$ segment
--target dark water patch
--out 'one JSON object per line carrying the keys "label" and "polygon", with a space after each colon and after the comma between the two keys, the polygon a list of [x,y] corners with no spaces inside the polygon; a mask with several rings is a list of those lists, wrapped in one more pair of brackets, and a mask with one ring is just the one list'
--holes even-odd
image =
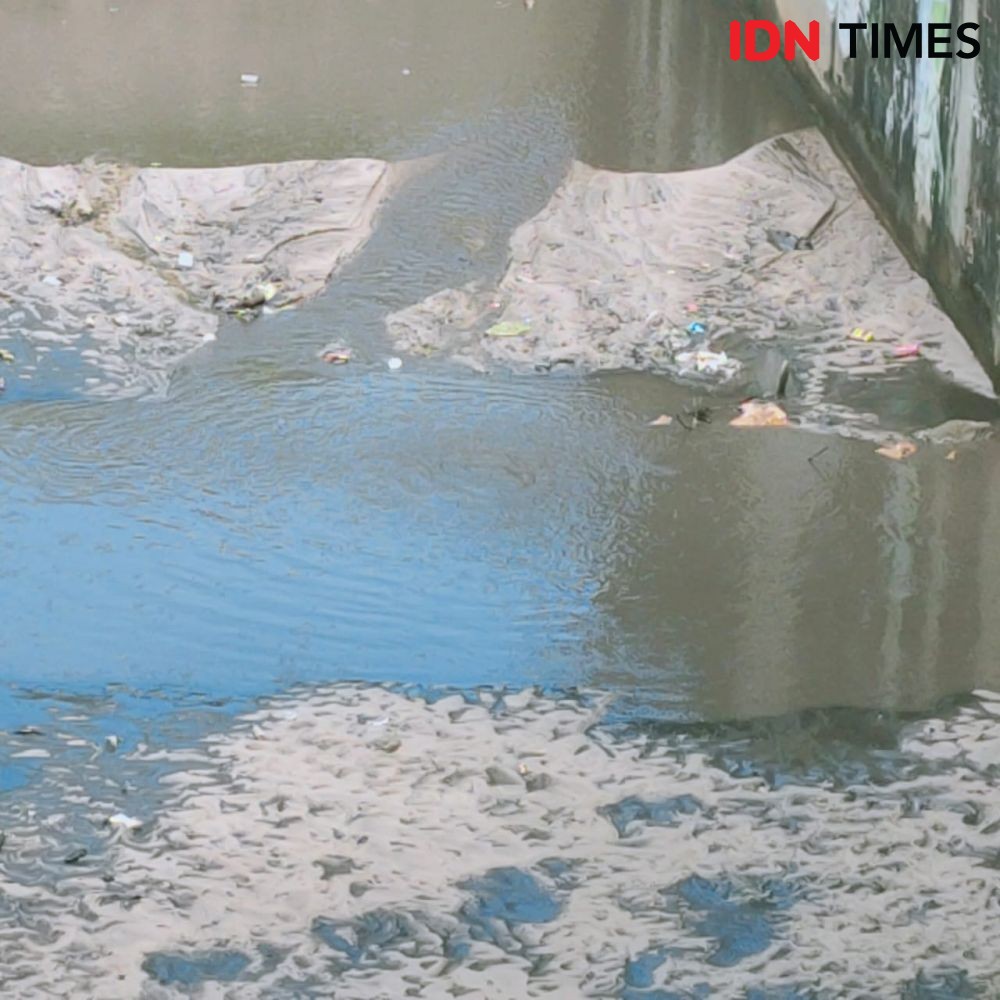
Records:
{"label": "dark water patch", "polygon": [[667,961],[671,949],[661,948],[641,953],[625,962],[624,981],[627,990],[647,990],[654,985],[654,973]]}
{"label": "dark water patch", "polygon": [[936,426],[952,419],[980,421],[1000,421],[1000,401],[980,394],[945,378],[929,363],[918,361],[885,376],[827,375],[831,401],[861,413],[873,414],[882,428],[905,433]]}
{"label": "dark water patch", "polygon": [[662,892],[669,906],[677,906],[694,932],[715,942],[716,949],[707,960],[712,966],[729,967],[765,950],[776,940],[782,918],[799,896],[799,889],[780,878],[757,879],[736,883],[724,878],[713,879],[691,876]]}
{"label": "dark water patch", "polygon": [[685,794],[654,801],[648,801],[635,796],[630,796],[612,805],[600,808],[598,812],[609,820],[618,832],[619,837],[626,837],[631,824],[638,823],[653,826],[676,826],[682,817],[696,815],[705,810],[698,798]]}
{"label": "dark water patch", "polygon": [[[412,949],[419,948],[421,937],[416,920],[408,914],[378,909],[370,911],[353,920],[316,919],[312,925],[312,932],[331,949],[339,954],[345,967],[359,968],[387,961],[387,953],[406,947]],[[428,953],[435,953],[433,948]]]}
{"label": "dark water patch", "polygon": [[611,705],[606,720],[609,730],[629,736],[644,734],[650,739],[650,750],[661,741],[681,749],[707,749],[710,763],[735,779],[762,779],[774,790],[794,784],[813,786],[828,784],[841,790],[861,785],[887,786],[896,782],[952,769],[954,761],[931,760],[905,741],[926,724],[930,736],[963,710],[980,711],[980,703],[973,697],[946,698],[924,713],[850,708],[810,709],[774,717],[719,723],[690,723],[655,718],[650,712],[634,709],[627,694]]}
{"label": "dark water patch", "polygon": [[143,963],[143,970],[161,985],[194,988],[206,982],[232,982],[238,980],[250,965],[250,959],[244,954],[234,951],[214,951],[188,954],[174,954],[158,953],[150,955]]}
{"label": "dark water patch", "polygon": [[900,994],[900,1000],[970,1000],[984,995],[982,990],[972,983],[964,970],[950,969],[933,971],[921,970],[914,979],[904,985]]}
{"label": "dark water patch", "polygon": [[474,898],[462,908],[462,915],[474,929],[482,928],[491,921],[496,920],[509,924],[527,923],[531,924],[546,923],[556,919],[561,910],[561,903],[529,873],[517,868],[495,868],[478,878],[459,883],[459,888],[471,893]]}

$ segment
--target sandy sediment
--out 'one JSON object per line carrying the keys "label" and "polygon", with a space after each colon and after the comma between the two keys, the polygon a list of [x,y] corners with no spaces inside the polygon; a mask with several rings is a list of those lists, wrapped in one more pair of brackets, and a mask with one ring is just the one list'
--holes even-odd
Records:
{"label": "sandy sediment", "polygon": [[[381,688],[342,685],[275,703],[188,754],[194,768],[178,761],[166,807],[140,830],[111,833],[106,865],[54,893],[36,919],[10,923],[4,935],[17,996],[175,997],[484,997],[577,996],[641,998],[669,985],[670,995],[736,997],[748,995],[891,996],[913,983],[977,984],[990,994],[1000,988],[993,927],[1000,910],[995,777],[1000,766],[1000,704],[989,695],[941,719],[911,723],[872,758],[895,759],[893,780],[878,779],[844,759],[812,777],[779,760],[780,779],[745,746],[684,729],[613,735],[602,727],[600,709],[576,699],[555,700],[533,692],[426,701]],[[7,884],[25,914],[44,888]]]}
{"label": "sandy sediment", "polygon": [[0,337],[17,355],[16,377],[33,374],[52,351],[77,356],[83,385],[92,395],[120,395],[162,390],[175,361],[215,336],[222,313],[252,316],[261,310],[288,307],[320,292],[341,263],[368,239],[379,206],[408,168],[370,159],[293,162],[205,169],[138,168],[101,163],[40,167],[0,158],[0,248],[4,277],[0,290]]}
{"label": "sandy sediment", "polygon": [[[937,305],[928,284],[913,271],[819,131],[806,130],[763,142],[720,166],[675,173],[618,173],[575,163],[546,208],[518,228],[511,238],[508,267],[498,283],[443,290],[387,318],[387,330],[400,348],[419,354],[444,354],[477,368],[510,367],[530,370],[639,368],[689,376],[710,384],[731,381],[750,392],[774,391],[775,355],[791,363],[793,393],[814,420],[856,420],[858,415],[840,411],[828,388],[833,374],[868,378],[896,373],[915,358],[896,358],[896,351],[916,350],[945,376],[992,397],[991,383],[957,329]],[[730,364],[697,359],[698,351],[725,353]]]}

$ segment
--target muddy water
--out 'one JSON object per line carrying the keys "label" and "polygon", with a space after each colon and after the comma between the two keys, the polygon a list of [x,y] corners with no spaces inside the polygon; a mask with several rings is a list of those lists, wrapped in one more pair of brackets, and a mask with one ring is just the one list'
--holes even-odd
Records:
{"label": "muddy water", "polygon": [[[546,204],[572,158],[614,168],[668,170],[719,162],[758,140],[809,123],[772,74],[723,61],[728,4],[539,0],[534,8],[475,0],[313,3],[34,3],[23,0],[0,12],[1,154],[51,164],[88,156],[189,165],[360,155],[396,160],[434,153],[441,158],[389,204],[371,240],[319,300],[300,310],[228,328],[174,372],[165,399],[87,401],[59,379],[10,386],[0,405],[4,702],[3,822],[11,943],[34,990],[52,989],[52,964],[98,909],[110,922],[63,992],[85,994],[109,970],[126,977],[120,995],[175,995],[210,982],[210,995],[255,995],[240,977],[257,976],[260,995],[326,995],[328,966],[376,981],[345,996],[401,996],[385,946],[448,962],[441,937],[509,934],[454,982],[487,995],[522,995],[541,952],[528,932],[569,901],[572,877],[538,865],[563,853],[487,851],[477,869],[453,875],[437,861],[425,908],[443,930],[429,946],[397,880],[386,878],[380,905],[313,899],[299,909],[318,924],[276,928],[249,960],[246,941],[216,942],[195,919],[165,931],[160,906],[188,910],[194,897],[171,897],[169,829],[199,829],[214,801],[257,811],[282,760],[303,742],[294,726],[263,731],[274,754],[255,770],[243,735],[228,736],[211,799],[184,805],[195,778],[165,786],[165,773],[219,762],[198,740],[260,695],[345,678],[467,690],[480,685],[583,687],[614,696],[614,720],[644,714],[686,721],[783,717],[790,750],[765,722],[697,732],[698,750],[723,777],[781,785],[790,758],[814,823],[837,814],[848,853],[862,827],[847,785],[962,776],[907,750],[890,710],[936,713],[944,696],[1000,685],[998,649],[1000,445],[924,450],[906,464],[882,460],[868,443],[803,432],[735,432],[720,413],[690,430],[649,428],[651,418],[701,407],[696,391],[653,375],[483,376],[417,358],[390,372],[383,317],[440,289],[503,272],[510,232]],[[590,996],[657,996],[660,949],[677,946],[684,995],[768,986],[741,965],[779,939],[792,900],[746,859],[738,831],[715,841],[721,867],[713,870],[695,844],[696,808],[678,837],[689,853],[652,885],[617,882],[595,861],[595,896],[561,929],[600,926],[615,899],[615,946],[605,950]],[[568,852],[600,860],[625,813],[656,828],[660,799],[682,794],[686,774],[649,769],[637,804],[597,813],[629,798],[631,748],[613,768],[617,798],[588,791],[586,823],[598,824]],[[877,394],[866,402],[892,428],[906,431],[953,417],[993,419],[992,404],[930,378],[915,364],[889,407]],[[886,990],[982,977],[989,962],[949,939],[944,962],[883,970]],[[422,701],[354,705],[350,719],[302,696],[309,740],[350,762],[350,749],[323,742],[359,714],[397,713],[405,730]],[[941,904],[958,927],[993,898],[974,870],[988,848],[978,840],[941,861],[940,879],[968,880],[971,901]],[[115,929],[140,895],[149,952],[109,961]],[[989,761],[978,762],[965,800],[950,792],[915,840],[989,792]],[[765,789],[748,813],[750,827],[795,820],[796,805]],[[263,877],[232,850],[216,882],[200,868],[192,893]],[[420,719],[419,754],[457,760],[480,741],[434,744],[438,718]],[[807,954],[820,963],[823,915],[853,921],[844,895],[833,909],[810,911]],[[572,973],[535,984],[577,995],[595,949],[568,956]],[[760,837],[753,850],[808,854],[816,843],[797,831]],[[121,839],[148,862],[125,887],[113,884]],[[698,787],[716,811],[739,813],[741,787]],[[879,800],[880,836],[889,837],[905,789],[896,785]],[[332,369],[315,356],[333,338],[354,348],[352,364]],[[486,742],[474,768],[517,768],[509,749]],[[102,825],[119,808],[148,824],[132,840]],[[295,873],[300,842],[279,834],[275,870]],[[924,866],[942,853],[931,840],[885,863]],[[330,780],[305,760],[295,808]],[[917,931],[900,917],[899,949],[923,957]],[[508,904],[527,917],[513,935],[493,919]],[[368,913],[409,912],[384,929],[355,922]],[[881,882],[856,876],[873,921]],[[532,717],[520,741],[544,743],[553,733]],[[844,801],[819,795],[830,774],[834,762]],[[782,956],[772,970],[789,990],[800,984]],[[788,713],[836,706],[856,709],[820,719]],[[510,847],[512,834],[483,823],[480,833]],[[996,819],[982,809],[968,826],[978,835]],[[654,840],[640,867],[677,845]],[[348,852],[311,846],[304,863]],[[558,781],[571,767],[558,750],[550,766]],[[90,851],[82,869],[64,860],[81,847]],[[123,755],[104,748],[106,734],[121,735]],[[803,878],[835,881],[817,862]],[[857,934],[838,945],[864,956]],[[364,934],[383,942],[366,958]]]}

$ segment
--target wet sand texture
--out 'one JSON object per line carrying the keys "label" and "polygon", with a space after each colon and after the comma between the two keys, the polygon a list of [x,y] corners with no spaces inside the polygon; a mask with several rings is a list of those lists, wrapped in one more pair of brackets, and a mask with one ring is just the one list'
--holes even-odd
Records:
{"label": "wet sand texture", "polygon": [[[920,996],[919,984],[977,985],[993,996],[1000,985],[994,941],[1000,894],[996,847],[1000,703],[988,695],[940,719],[907,723],[852,755],[826,754],[801,723],[802,768],[780,752],[793,744],[684,730],[613,735],[601,726],[599,709],[526,691],[509,696],[451,697],[430,704],[379,688],[346,684],[276,703],[199,748],[178,754],[172,798],[140,831],[108,834],[107,858],[83,862],[75,878],[47,891],[47,880],[6,886],[16,915],[4,936],[6,986],[17,996],[202,997],[590,997],[699,996]],[[9,832],[9,851],[32,835],[27,822]]]}
{"label": "wet sand texture", "polygon": [[[865,377],[890,374],[907,362],[891,357],[901,343],[919,343],[921,354],[944,374],[991,397],[990,382],[955,326],[936,304],[928,284],[912,270],[824,138],[815,130],[804,130],[761,143],[720,166],[675,173],[618,173],[576,163],[545,209],[518,228],[511,238],[509,265],[498,285],[446,289],[387,318],[388,330],[401,349],[419,353],[445,352],[475,367],[509,366],[546,370],[568,365],[583,369],[636,368],[685,373],[681,355],[702,344],[746,362],[743,379],[753,381],[756,361],[766,352],[777,350],[793,362],[804,404],[825,420],[839,415],[826,396],[826,377],[833,371]],[[486,332],[499,322],[529,326],[520,336],[494,336]],[[850,339],[857,326],[874,333],[872,341]],[[692,322],[705,326],[704,339],[687,333]],[[799,239],[801,249],[785,249]]]}
{"label": "wet sand texture", "polygon": [[37,167],[0,158],[0,256],[5,274],[0,290],[0,332],[15,335],[20,372],[31,371],[31,352],[67,351],[79,356],[82,375],[91,394],[118,395],[163,390],[173,362],[214,337],[224,311],[250,317],[263,308],[288,307],[320,292],[339,265],[368,239],[378,207],[401,170],[376,160],[309,161],[206,169],[141,169],[89,162],[70,166]]}

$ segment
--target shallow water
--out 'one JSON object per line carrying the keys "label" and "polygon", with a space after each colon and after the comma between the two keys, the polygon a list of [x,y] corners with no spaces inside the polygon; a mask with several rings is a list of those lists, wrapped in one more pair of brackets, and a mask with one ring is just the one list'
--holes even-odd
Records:
{"label": "shallow water", "polygon": [[[653,716],[695,723],[782,716],[773,726],[697,731],[695,738],[721,774],[808,785],[873,781],[901,739],[885,709],[938,713],[942,697],[1000,685],[1000,552],[1000,447],[992,441],[957,450],[926,448],[906,464],[885,461],[866,442],[804,432],[740,432],[726,426],[732,401],[642,373],[483,377],[438,361],[414,359],[389,372],[383,317],[439,289],[503,271],[510,232],[545,204],[572,158],[614,168],[668,170],[719,162],[758,140],[810,122],[772,74],[723,61],[728,4],[539,0],[531,15],[518,3],[416,0],[282,3],[197,2],[18,3],[0,13],[11,56],[0,62],[2,155],[55,163],[91,155],[188,165],[353,155],[442,157],[389,204],[372,239],[320,299],[297,311],[232,326],[175,371],[166,398],[92,401],[77,397],[71,372],[28,384],[10,378],[0,402],[0,490],[5,518],[0,587],[4,608],[2,821],[12,841],[4,865],[11,884],[44,886],[42,902],[12,906],[19,928],[46,935],[77,873],[63,858],[82,846],[103,860],[111,811],[156,814],[171,796],[161,780],[198,741],[262,695],[340,678],[467,690],[481,685],[589,688],[614,694],[617,721]],[[724,871],[707,887],[688,872],[659,880],[691,936],[718,942],[698,959],[720,968],[750,945],[730,932],[744,920],[761,947],[784,918],[784,896],[746,918]],[[918,364],[890,408],[863,383],[842,388],[902,431],[956,416],[994,420],[993,403],[943,385]],[[500,861],[472,873],[456,909],[467,934],[505,905],[551,913],[552,871],[513,875]],[[150,982],[240,981],[245,955],[170,941],[146,959]],[[662,939],[643,952],[612,956],[623,981],[599,995],[655,996]],[[618,812],[599,817],[602,828],[689,820],[662,795],[631,801],[625,774]],[[710,406],[710,423],[651,429],[653,417]],[[354,361],[333,369],[316,354],[333,339],[354,347]],[[374,918],[348,935],[407,937],[408,927]],[[100,750],[107,733],[119,734],[134,760]],[[820,718],[795,713],[834,705],[870,710]],[[241,72],[260,73],[258,88],[240,88]],[[330,936],[344,914],[324,911]]]}
{"label": "shallow water", "polygon": [[[166,400],[80,401],[58,376],[10,384],[0,409],[0,485],[5,495],[6,677],[56,687],[118,683],[251,696],[291,682],[345,678],[469,685],[494,682],[609,685],[684,716],[731,717],[834,704],[918,707],[1000,677],[991,649],[1000,566],[991,546],[998,450],[987,443],[948,461],[932,448],[904,466],[886,462],[861,443],[800,433],[741,433],[726,428],[725,398],[710,425],[649,429],[650,418],[700,406],[696,391],[653,376],[480,377],[432,360],[408,359],[401,372],[387,371],[383,316],[441,287],[501,271],[510,230],[544,204],[572,156],[615,166],[666,169],[720,161],[748,143],[804,122],[771,75],[678,48],[681,30],[722,31],[727,5],[636,4],[626,16],[613,4],[540,4],[530,15],[518,4],[455,2],[398,6],[391,32],[380,4],[298,5],[266,47],[249,30],[266,11],[253,5],[173,6],[123,2],[94,20],[83,4],[59,4],[61,17],[27,4],[4,13],[5,35],[52,47],[51,60],[5,62],[4,155],[58,161],[91,153],[181,163],[307,156],[444,154],[388,205],[373,237],[319,301],[292,312],[230,327],[176,371]],[[917,376],[886,423],[905,430],[947,416],[990,417],[994,404]],[[653,79],[657,87],[628,107],[657,108],[657,122],[621,121],[612,82],[633,96]],[[343,369],[320,364],[315,354],[333,338],[353,345],[356,359]],[[309,94],[291,85],[290,64],[316,69]],[[208,34],[229,40],[213,62],[202,51]],[[380,87],[359,88],[361,52]],[[260,73],[258,88],[239,88],[239,70]],[[361,118],[371,130],[362,137],[347,124]]]}

